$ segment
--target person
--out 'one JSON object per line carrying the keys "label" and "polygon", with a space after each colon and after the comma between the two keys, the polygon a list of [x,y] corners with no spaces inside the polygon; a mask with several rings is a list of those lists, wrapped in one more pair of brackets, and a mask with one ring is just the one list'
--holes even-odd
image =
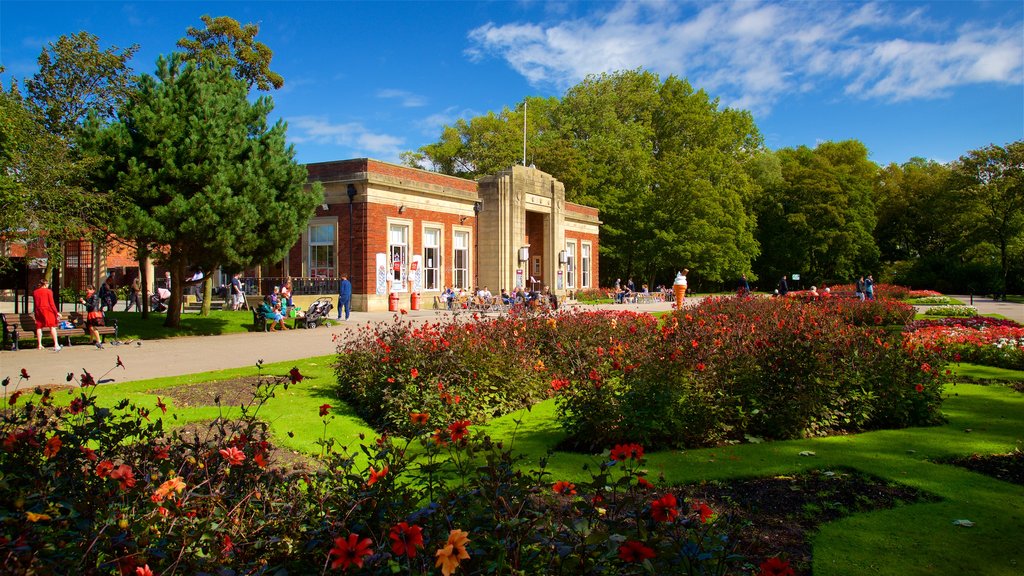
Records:
{"label": "person", "polygon": [[864,282],[864,290],[865,296],[867,300],[874,300],[874,288],[873,290],[874,282],[873,278],[870,273]]}
{"label": "person", "polygon": [[232,310],[237,311],[243,309],[245,306],[244,290],[240,280],[240,273],[235,273],[232,277],[230,291],[232,298]]}
{"label": "person", "polygon": [[864,301],[865,297],[865,280],[862,274],[858,279],[855,284],[855,292],[857,297],[860,301]]}
{"label": "person", "polygon": [[344,308],[344,318],[346,321],[349,319],[352,293],[352,286],[346,274],[342,274],[339,286],[338,314],[337,318],[340,320],[342,317],[342,311]]}
{"label": "person", "polygon": [[741,297],[750,295],[750,289],[748,280],[746,274],[742,274],[741,279],[738,285],[738,292]]}
{"label": "person", "polygon": [[783,275],[780,280],[777,287],[777,294],[781,297],[785,297],[789,291],[787,281],[785,275]]}
{"label": "person", "polygon": [[502,304],[507,306],[513,304],[513,297],[509,294],[505,288],[500,288],[500,296]]}
{"label": "person", "polygon": [[197,270],[192,276],[189,281],[191,286],[190,290],[195,297],[198,303],[202,303],[203,301],[201,281],[204,279],[204,274],[201,270]]}
{"label": "person", "polygon": [[817,290],[817,286],[812,285],[810,288],[808,295],[811,300],[817,300],[820,296]]}
{"label": "person", "polygon": [[683,270],[678,272],[673,283],[673,290],[675,298],[674,308],[678,310],[683,307],[684,300],[688,285],[686,275],[689,270],[685,268]]}
{"label": "person", "polygon": [[621,283],[621,278],[616,278],[615,285],[615,291],[617,292],[621,291],[622,288]]}
{"label": "person", "polygon": [[141,281],[138,275],[133,280],[129,290],[128,298],[126,304],[125,312],[129,312],[133,305],[137,311],[141,311],[140,297],[141,291]]}
{"label": "person", "polygon": [[281,297],[284,301],[284,305],[281,307],[287,306],[287,310],[293,307],[293,299],[292,301],[293,291],[292,282],[290,278],[287,278],[285,285],[281,289]]}
{"label": "person", "polygon": [[636,292],[635,284],[632,277],[629,277],[626,285],[629,290],[629,292],[633,293]]}
{"label": "person", "polygon": [[264,298],[264,302],[260,305],[259,310],[267,322],[271,323],[270,331],[281,330],[288,330],[288,328],[284,323],[285,316],[281,313],[280,306],[274,303],[270,294]]}
{"label": "person", "polygon": [[52,293],[45,279],[40,279],[33,293],[34,311],[34,317],[36,325],[36,336],[38,349],[43,349],[42,338],[43,329],[49,329],[54,343],[54,351],[59,351],[63,348],[59,344],[57,329],[61,315],[57,309]]}
{"label": "person", "polygon": [[104,307],[109,311],[113,311],[117,298],[112,285],[113,280],[109,276],[100,286],[99,292],[98,292],[101,312]]}
{"label": "person", "polygon": [[92,285],[87,285],[85,299],[80,298],[79,302],[85,305],[86,313],[86,325],[90,334],[90,339],[98,349],[103,349],[103,342],[101,337],[98,332],[97,327],[106,325],[103,312],[103,297],[96,291]]}
{"label": "person", "polygon": [[445,290],[442,292],[441,297],[446,309],[451,310],[454,308],[454,303],[456,296],[455,292],[451,286],[446,286]]}
{"label": "person", "polygon": [[169,271],[165,271],[164,276],[164,281],[163,279],[164,284],[163,288],[164,288],[169,291],[171,290],[171,274]]}
{"label": "person", "polygon": [[649,286],[646,284],[642,284],[642,288],[641,292],[644,294],[648,294],[650,293]]}
{"label": "person", "polygon": [[549,306],[552,310],[558,310],[558,300],[557,295],[549,290],[549,288],[546,284],[543,288],[543,296],[547,299]]}
{"label": "person", "polygon": [[628,285],[623,285],[617,293],[615,298],[616,302],[621,304],[625,303],[628,298],[632,296],[632,292]]}

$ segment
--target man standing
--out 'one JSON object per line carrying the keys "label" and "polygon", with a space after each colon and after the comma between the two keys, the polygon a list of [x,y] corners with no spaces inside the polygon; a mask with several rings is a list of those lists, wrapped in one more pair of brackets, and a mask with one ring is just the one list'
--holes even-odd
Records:
{"label": "man standing", "polygon": [[684,268],[682,271],[678,272],[673,283],[673,290],[675,298],[675,309],[678,310],[682,308],[688,285],[686,275],[688,273],[688,269]]}
{"label": "man standing", "polygon": [[352,294],[352,287],[350,282],[347,277],[347,274],[342,274],[339,289],[338,316],[339,321],[342,317],[342,309],[344,309],[344,319],[349,320],[351,298]]}
{"label": "man standing", "polygon": [[777,292],[780,297],[785,297],[789,291],[788,286],[787,280],[785,275],[783,275],[780,280],[777,287]]}
{"label": "man standing", "polygon": [[232,310],[237,311],[243,308],[245,304],[244,290],[240,281],[240,273],[235,273],[232,277],[231,284]]}
{"label": "man standing", "polygon": [[869,274],[864,282],[864,293],[867,300],[874,300],[874,288],[873,290],[874,282],[873,277]]}
{"label": "man standing", "polygon": [[865,301],[865,279],[863,275],[856,280],[855,287],[855,291],[857,298],[861,301]]}

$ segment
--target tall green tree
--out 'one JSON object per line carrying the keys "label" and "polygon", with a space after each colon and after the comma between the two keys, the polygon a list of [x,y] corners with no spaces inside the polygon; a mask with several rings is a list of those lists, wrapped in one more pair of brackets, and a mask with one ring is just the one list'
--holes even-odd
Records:
{"label": "tall green tree", "polygon": [[294,161],[294,149],[285,142],[286,125],[280,121],[270,127],[266,121],[273,102],[266,95],[250,103],[247,84],[234,78],[231,70],[219,65],[196,67],[179,55],[159,59],[156,76],[142,76],[137,95],[121,110],[118,120],[105,126],[92,121],[83,134],[83,142],[110,160],[94,173],[97,187],[118,191],[129,207],[118,224],[118,233],[141,238],[167,249],[164,258],[172,274],[172,296],[165,326],[179,326],[182,292],[190,270],[197,267],[208,274],[218,267],[241,268],[255,261],[279,260],[294,243],[324,195],[318,183],[306,188],[307,170]]}
{"label": "tall green tree", "polygon": [[201,66],[217,64],[232,69],[235,77],[247,83],[250,89],[255,86],[262,91],[268,91],[272,88],[279,89],[284,85],[283,77],[269,68],[274,53],[264,44],[254,39],[259,31],[258,25],[250,23],[243,25],[232,18],[225,16],[212,17],[204,14],[201,18],[206,28],[188,27],[187,36],[178,41],[177,46],[184,50],[185,58]]}
{"label": "tall green tree", "polygon": [[128,64],[138,49],[138,45],[133,45],[123,50],[113,46],[104,50],[99,47],[98,36],[82,31],[70,36],[62,36],[43,50],[38,59],[39,71],[25,82],[30,107],[43,119],[43,123],[50,132],[73,141],[76,130],[91,112],[105,119],[113,118],[118,108],[125,103],[134,88],[135,79],[133,71]]}
{"label": "tall green tree", "polygon": [[1024,234],[1024,141],[1019,140],[1003,146],[993,145],[968,152],[953,164],[955,187],[963,201],[965,211],[970,217],[970,235],[975,241],[992,243],[998,249],[1000,257],[1001,283],[1000,289],[1004,298],[1009,279],[1010,259],[1010,248],[1016,243],[1020,243]]}
{"label": "tall green tree", "polygon": [[931,254],[948,255],[956,246],[958,238],[963,236],[959,227],[950,225],[961,217],[962,211],[956,202],[950,187],[950,169],[948,165],[921,158],[913,158],[902,165],[890,164],[879,171],[874,190],[874,199],[877,221],[874,235],[880,251],[881,259],[888,262],[907,261]]}
{"label": "tall green tree", "polygon": [[777,151],[783,179],[779,185],[767,189],[758,202],[758,237],[763,251],[757,267],[761,277],[776,278],[784,274],[799,273],[812,282],[844,281],[869,272],[877,265],[879,251],[873,237],[876,219],[872,195],[877,166],[869,160],[866,147],[858,141],[824,142],[812,150],[804,146]]}

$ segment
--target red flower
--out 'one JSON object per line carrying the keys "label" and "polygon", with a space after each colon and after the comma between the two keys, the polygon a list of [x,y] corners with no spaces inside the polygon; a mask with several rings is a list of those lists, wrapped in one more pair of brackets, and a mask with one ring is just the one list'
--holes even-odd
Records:
{"label": "red flower", "polygon": [[706,365],[703,363],[697,363],[696,368],[698,372],[702,372],[706,369]]}
{"label": "red flower", "polygon": [[167,446],[163,445],[158,445],[153,448],[153,459],[156,460],[169,459],[169,450]]}
{"label": "red flower", "polygon": [[244,452],[233,446],[226,449],[219,450],[220,455],[228,462],[229,466],[234,466],[241,465],[245,458]]}
{"label": "red flower", "polygon": [[574,484],[567,481],[559,481],[554,484],[552,489],[556,494],[569,495],[576,495],[577,493],[576,488]]}
{"label": "red flower", "polygon": [[463,420],[452,423],[448,428],[449,433],[452,441],[458,441],[468,436],[468,426],[472,423],[468,420]]}
{"label": "red flower", "polygon": [[622,461],[629,459],[643,459],[644,451],[641,445],[634,443],[629,444],[621,444],[617,445],[612,448],[610,456],[612,460]]}
{"label": "red flower", "polygon": [[919,383],[915,385],[915,391],[919,393],[924,391],[924,386],[921,384]]}
{"label": "red flower", "polygon": [[557,391],[570,385],[570,381],[567,379],[552,379],[551,386],[554,391]]}
{"label": "red flower", "polygon": [[922,371],[927,373],[931,371],[931,367],[930,364],[926,363],[922,363],[921,368]]}
{"label": "red flower", "polygon": [[229,535],[224,535],[223,540],[222,554],[226,555],[230,555],[234,550],[234,545]]}
{"label": "red flower", "polygon": [[257,452],[252,460],[261,468],[265,468],[267,466],[267,462],[263,452]]}
{"label": "red flower", "polygon": [[651,507],[651,514],[654,519],[659,522],[672,522],[678,517],[679,513],[675,496],[671,494],[667,494],[661,498],[654,501]]}
{"label": "red flower", "polygon": [[790,565],[788,560],[782,560],[776,557],[772,557],[759,565],[760,570],[757,576],[794,576],[795,572]]}
{"label": "red flower", "polygon": [[43,454],[48,459],[50,459],[57,455],[62,445],[62,442],[59,436],[53,435],[46,443]]}
{"label": "red flower", "polygon": [[87,447],[81,446],[79,448],[81,452],[85,455],[86,459],[90,461],[95,461],[97,458],[95,451]]}
{"label": "red flower", "polygon": [[165,403],[163,403],[162,398],[158,396],[157,401],[157,407],[161,409],[162,413],[166,413],[167,409],[167,407]]}
{"label": "red flower", "polygon": [[645,478],[641,476],[637,476],[637,486],[646,489],[653,489],[654,485]]}
{"label": "red flower", "polygon": [[350,565],[354,565],[361,568],[363,565],[363,558],[373,554],[371,539],[367,538],[360,540],[358,534],[352,533],[346,538],[339,537],[334,540],[334,546],[330,551],[329,555],[335,557],[331,564],[331,569],[338,569],[347,570]]}
{"label": "red flower", "polygon": [[699,501],[694,501],[691,505],[692,510],[698,513],[701,523],[706,523],[710,517],[714,515],[714,511],[703,502]]}
{"label": "red flower", "polygon": [[142,567],[136,567],[135,572],[136,576],[154,576],[154,574],[147,564]]}
{"label": "red flower", "polygon": [[410,559],[416,556],[416,548],[423,548],[423,543],[422,528],[416,525],[410,525],[405,522],[400,522],[391,529],[389,536],[392,542],[391,547],[393,553],[397,556],[408,556]]}
{"label": "red flower", "polygon": [[369,478],[366,485],[371,486],[386,476],[389,470],[388,466],[384,466],[379,472],[372,467],[369,468]]}
{"label": "red flower", "polygon": [[597,382],[601,381],[601,376],[597,370],[592,368],[590,371],[588,376],[590,380]]}
{"label": "red flower", "polygon": [[331,407],[330,405],[325,403],[319,407],[319,414],[322,418],[323,417],[329,414]]}
{"label": "red flower", "polygon": [[292,384],[295,384],[302,381],[304,377],[300,372],[297,367],[293,367],[289,373],[289,377]]}
{"label": "red flower", "polygon": [[91,386],[96,386],[97,384],[95,380],[89,371],[85,371],[81,376],[80,380],[82,387]]}
{"label": "red flower", "polygon": [[637,541],[629,540],[619,547],[619,558],[626,562],[632,562],[639,563],[649,559],[653,559],[656,555],[654,550]]}
{"label": "red flower", "polygon": [[410,376],[413,380],[414,379],[418,377],[419,373],[418,369],[414,367],[410,371]]}
{"label": "red flower", "polygon": [[109,476],[114,467],[113,463],[108,460],[100,461],[97,465],[95,472],[96,476],[101,478],[105,478]]}
{"label": "red flower", "polygon": [[410,413],[410,418],[413,423],[419,425],[424,425],[428,423],[429,417],[429,413]]}
{"label": "red flower", "polygon": [[69,406],[69,410],[72,415],[76,415],[82,412],[84,408],[84,401],[80,398],[76,398],[72,400]]}
{"label": "red flower", "polygon": [[109,474],[110,478],[119,481],[120,487],[123,491],[135,486],[136,481],[132,468],[128,464],[123,464],[112,469]]}
{"label": "red flower", "polygon": [[29,379],[30,377],[26,369],[22,367],[20,374],[22,379]]}
{"label": "red flower", "polygon": [[447,443],[445,434],[446,430],[436,429],[431,437],[436,445],[443,446]]}
{"label": "red flower", "polygon": [[9,399],[9,405],[15,405],[19,397],[23,394],[23,390],[18,390],[11,395]]}

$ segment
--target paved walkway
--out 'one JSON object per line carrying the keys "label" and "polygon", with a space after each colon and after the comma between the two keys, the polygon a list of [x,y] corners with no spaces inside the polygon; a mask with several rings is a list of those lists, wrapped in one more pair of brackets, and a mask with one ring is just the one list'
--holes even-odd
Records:
{"label": "paved walkway", "polygon": [[[67,347],[59,352],[29,348],[16,352],[0,351],[0,378],[11,377],[8,393],[19,387],[65,383],[68,372],[80,374],[85,368],[97,378],[115,366],[119,356],[125,367],[113,370],[105,377],[105,381],[122,382],[251,366],[261,359],[268,363],[296,360],[335,353],[338,341],[350,337],[361,326],[371,323],[392,321],[394,314],[386,312],[367,313],[353,312],[349,321],[336,326],[305,330],[298,329],[285,332],[228,334],[220,336],[186,337],[147,341],[118,346],[108,344],[102,351],[90,345]],[[1024,304],[1003,303],[975,298],[975,305],[982,314],[997,313],[1024,323]],[[650,304],[600,305],[587,307],[654,312],[670,310],[671,304],[666,302]],[[451,313],[429,310],[408,313],[403,319],[418,322],[450,320]],[[22,367],[29,373],[31,379],[18,383]],[[688,304],[695,304],[700,298],[687,298]],[[966,303],[970,297],[956,296]]]}

